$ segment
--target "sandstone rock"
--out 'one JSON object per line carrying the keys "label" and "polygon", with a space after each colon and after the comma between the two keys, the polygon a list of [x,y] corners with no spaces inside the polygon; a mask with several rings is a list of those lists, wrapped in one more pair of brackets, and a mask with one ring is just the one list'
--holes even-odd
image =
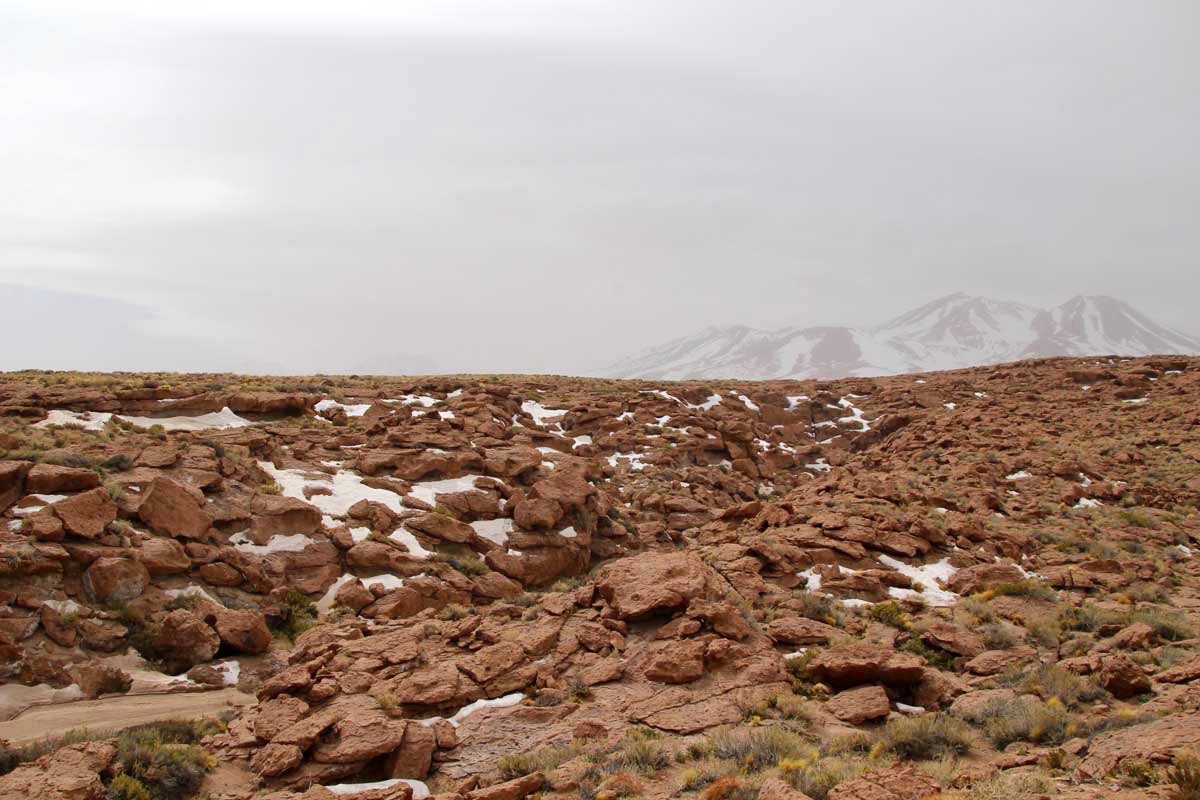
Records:
{"label": "sandstone rock", "polygon": [[792,645],[805,645],[824,644],[847,637],[845,633],[839,629],[821,622],[803,617],[777,617],[768,624],[767,633],[774,642]]}
{"label": "sandstone rock", "polygon": [[188,571],[191,567],[192,563],[181,544],[175,540],[161,537],[151,537],[142,541],[136,553],[137,557],[152,576],[159,576],[183,573]]}
{"label": "sandstone rock", "polygon": [[810,796],[793,788],[778,778],[769,778],[761,784],[758,794],[758,800],[813,800]]}
{"label": "sandstone rock", "polygon": [[925,669],[922,660],[917,656],[866,643],[849,643],[834,646],[819,653],[808,665],[808,671],[833,686],[845,687],[877,683],[888,685],[909,685],[917,683],[922,679]]}
{"label": "sandstone rock", "polygon": [[101,773],[107,770],[116,754],[116,746],[108,742],[89,742],[61,748],[28,764],[18,766],[6,775],[0,776],[0,798],[27,800],[103,800],[107,789],[101,779]]}
{"label": "sandstone rock", "polygon": [[1076,769],[1077,775],[1090,780],[1098,780],[1112,773],[1123,760],[1149,760],[1159,762],[1168,762],[1174,753],[1182,749],[1200,747],[1200,711],[1191,711],[1173,715],[1156,721],[1135,725],[1115,731],[1100,734],[1093,739],[1087,755]]}
{"label": "sandstone rock", "polygon": [[437,735],[433,728],[418,724],[410,723],[404,729],[402,742],[389,759],[386,767],[387,773],[393,777],[422,779],[427,776],[431,770],[433,756],[438,747]]}
{"label": "sandstone rock", "polygon": [[412,530],[428,535],[434,538],[453,543],[463,543],[471,541],[475,536],[475,531],[471,526],[454,519],[446,514],[433,512],[418,515],[406,520],[405,525]]}
{"label": "sandstone rock", "polygon": [[240,652],[248,654],[262,654],[271,648],[272,636],[262,613],[248,610],[219,609],[215,613],[215,630],[221,642]]}
{"label": "sandstone rock", "polygon": [[404,737],[405,724],[391,721],[381,715],[366,715],[359,719],[343,718],[333,726],[333,736],[323,741],[313,749],[310,757],[318,763],[357,763],[390,753],[400,745]]}
{"label": "sandstone rock", "polygon": [[467,794],[467,800],[520,800],[541,789],[545,781],[544,775],[539,772],[485,788],[472,791]]}
{"label": "sandstone rock", "polygon": [[74,665],[67,670],[73,682],[78,685],[86,698],[94,699],[104,694],[122,694],[128,691],[132,684],[132,679],[129,674],[115,667],[95,662],[88,662]]}
{"label": "sandstone rock", "polygon": [[102,557],[93,562],[83,575],[83,584],[90,597],[99,602],[114,601],[129,601],[141,596],[149,582],[149,574],[146,568],[141,562],[127,558]]}
{"label": "sandstone rock", "polygon": [[103,534],[107,525],[116,519],[118,510],[116,505],[103,488],[98,488],[58,501],[50,507],[61,520],[67,532],[86,538],[93,539]]}
{"label": "sandstone rock", "polygon": [[304,753],[300,748],[294,745],[270,743],[259,749],[251,760],[251,766],[253,770],[264,777],[271,777],[280,775],[296,767],[303,761]]}
{"label": "sandstone rock", "polygon": [[621,619],[638,619],[654,613],[684,608],[695,598],[704,598],[716,583],[716,577],[710,568],[695,556],[682,552],[668,553],[647,553],[629,557],[608,564],[601,570],[597,586],[600,593]]}
{"label": "sandstone rock", "polygon": [[664,642],[654,645],[645,668],[644,673],[647,679],[672,684],[685,683],[696,680],[704,675],[705,642],[701,640],[676,640]]}
{"label": "sandstone rock", "polygon": [[825,704],[826,710],[841,721],[857,725],[869,721],[886,717],[890,711],[890,701],[882,686],[863,686],[858,688],[844,691],[832,696]]}
{"label": "sandstone rock", "polygon": [[142,521],[157,533],[177,538],[192,539],[204,539],[212,525],[212,520],[193,494],[176,482],[168,478],[161,477],[155,479],[145,493],[137,512]]}
{"label": "sandstone rock", "polygon": [[1127,656],[1116,654],[1103,656],[1100,677],[1100,684],[1118,699],[1124,699],[1150,691],[1152,682],[1139,665]]}
{"label": "sandstone rock", "polygon": [[39,463],[32,466],[25,477],[25,491],[31,494],[58,494],[90,490],[100,485],[100,475],[93,470]]}
{"label": "sandstone rock", "polygon": [[912,767],[893,767],[888,769],[870,772],[863,776],[837,785],[828,793],[828,800],[925,800],[938,794],[941,788],[936,780]]}
{"label": "sandstone rock", "polygon": [[187,671],[194,665],[210,661],[217,652],[221,641],[217,633],[193,612],[183,609],[178,609],[169,613],[156,628],[153,635],[153,646],[162,657],[168,671],[175,674]]}

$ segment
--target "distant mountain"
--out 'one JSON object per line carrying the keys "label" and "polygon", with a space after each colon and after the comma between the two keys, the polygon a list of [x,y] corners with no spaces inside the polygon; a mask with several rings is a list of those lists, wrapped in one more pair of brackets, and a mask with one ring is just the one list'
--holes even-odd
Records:
{"label": "distant mountain", "polygon": [[603,373],[609,376],[654,379],[723,378],[755,379],[871,376],[961,368],[1036,357],[1101,355],[1200,354],[1200,340],[1159,325],[1123,302],[1104,296],[1078,296],[1053,309],[1043,310],[1028,305],[960,294],[946,296],[869,329],[834,326],[759,330],[743,326],[709,327],[689,337],[675,340],[609,366]]}

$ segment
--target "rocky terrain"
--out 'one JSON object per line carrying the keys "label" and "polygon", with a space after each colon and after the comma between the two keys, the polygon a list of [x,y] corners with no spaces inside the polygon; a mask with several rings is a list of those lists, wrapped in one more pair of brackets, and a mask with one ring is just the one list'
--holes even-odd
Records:
{"label": "rocky terrain", "polygon": [[711,326],[694,334],[658,346],[607,367],[601,374],[614,377],[650,379],[826,379],[850,376],[876,376],[980,366],[1023,359],[1106,354],[1141,356],[1162,353],[1200,354],[1200,340],[1157,323],[1127,304],[1111,297],[1079,295],[1054,308],[1042,309],[1024,304],[956,293],[942,297],[873,327],[850,327],[839,325],[806,325],[764,330],[741,326]]}
{"label": "rocky terrain", "polygon": [[1200,358],[1047,359],[943,373],[819,381],[673,383],[501,376],[406,379],[11,373],[0,376],[0,681],[0,797],[141,800],[156,798],[357,800],[673,797],[707,800],[861,800],[1200,797]]}

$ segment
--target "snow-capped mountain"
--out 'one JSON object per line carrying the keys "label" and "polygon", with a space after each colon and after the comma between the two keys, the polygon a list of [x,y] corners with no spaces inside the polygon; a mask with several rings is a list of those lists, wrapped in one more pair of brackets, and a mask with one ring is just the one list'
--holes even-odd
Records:
{"label": "snow-capped mountain", "polygon": [[871,328],[832,326],[759,330],[743,326],[708,327],[694,335],[672,341],[610,366],[604,373],[609,376],[654,379],[721,378],[759,379],[870,376],[960,368],[1028,358],[1095,355],[1200,354],[1200,340],[1157,324],[1123,302],[1104,296],[1078,296],[1050,310],[959,293],[944,297]]}

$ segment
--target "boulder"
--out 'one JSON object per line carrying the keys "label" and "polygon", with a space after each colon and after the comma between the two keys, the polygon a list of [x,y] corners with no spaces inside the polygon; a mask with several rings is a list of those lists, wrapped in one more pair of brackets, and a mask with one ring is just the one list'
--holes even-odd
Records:
{"label": "boulder", "polygon": [[469,525],[461,522],[446,514],[433,512],[417,515],[405,521],[406,527],[434,538],[453,543],[463,543],[468,542],[475,538],[475,530]]}
{"label": "boulder", "polygon": [[303,761],[304,753],[297,745],[269,743],[258,750],[251,761],[251,767],[255,772],[264,777],[273,777],[285,773],[299,765]]}
{"label": "boulder", "polygon": [[154,480],[146,492],[138,509],[139,518],[155,532],[176,538],[195,539],[204,539],[212,525],[212,519],[195,496],[187,488],[168,478],[160,477]]}
{"label": "boulder", "polygon": [[100,475],[94,470],[39,463],[30,468],[25,478],[25,491],[32,494],[57,494],[90,490],[100,485]]}
{"label": "boulder", "polygon": [[890,701],[882,686],[874,685],[856,688],[841,692],[830,698],[825,704],[826,710],[841,721],[857,725],[868,721],[887,717],[890,712]]}
{"label": "boulder", "polygon": [[63,523],[65,531],[85,538],[94,539],[103,534],[107,525],[117,518],[118,508],[104,488],[96,488],[67,498],[54,503],[50,507]]}
{"label": "boulder", "polygon": [[147,569],[141,562],[130,558],[102,557],[92,563],[83,575],[83,586],[91,598],[99,602],[113,601],[128,602],[140,596],[145,591],[150,579]]}
{"label": "boulder", "polygon": [[242,653],[251,654],[260,654],[269,651],[272,641],[272,636],[262,613],[250,610],[219,609],[215,613],[215,630],[222,643]]}
{"label": "boulder", "polygon": [[116,754],[116,745],[110,742],[88,742],[60,748],[30,763],[18,766],[6,775],[0,776],[0,798],[28,800],[104,800],[107,790],[101,778],[103,773],[107,772]]}
{"label": "boulder", "polygon": [[152,576],[158,576],[185,573],[191,568],[191,561],[182,545],[175,540],[163,537],[150,537],[142,541],[136,553],[137,557]]}
{"label": "boulder", "polygon": [[703,639],[666,641],[653,645],[644,671],[645,677],[650,680],[673,684],[686,683],[696,680],[704,675],[704,657],[706,650],[706,643]]}
{"label": "boulder", "polygon": [[87,699],[94,699],[104,694],[122,694],[128,691],[132,684],[132,679],[129,674],[113,666],[94,662],[84,662],[70,666],[67,671],[72,681],[77,684]]}
{"label": "boulder", "polygon": [[210,661],[219,649],[221,641],[217,633],[197,615],[185,609],[178,609],[169,613],[155,629],[152,640],[153,648],[162,658],[166,671],[176,674],[187,671],[193,666]]}
{"label": "boulder", "polygon": [[1151,681],[1139,665],[1130,658],[1122,654],[1110,654],[1103,656],[1099,679],[1101,685],[1115,697],[1119,699],[1125,699],[1151,691]]}
{"label": "boulder", "polygon": [[685,552],[650,552],[620,559],[603,566],[597,584],[597,589],[621,620],[641,619],[652,614],[683,609],[695,598],[705,598],[718,584],[718,579],[713,570],[696,556]]}
{"label": "boulder", "polygon": [[904,686],[920,683],[925,671],[923,661],[915,655],[898,652],[889,647],[863,642],[856,642],[833,646],[823,651],[809,662],[807,671],[835,687],[845,687],[879,683],[894,686]]}

